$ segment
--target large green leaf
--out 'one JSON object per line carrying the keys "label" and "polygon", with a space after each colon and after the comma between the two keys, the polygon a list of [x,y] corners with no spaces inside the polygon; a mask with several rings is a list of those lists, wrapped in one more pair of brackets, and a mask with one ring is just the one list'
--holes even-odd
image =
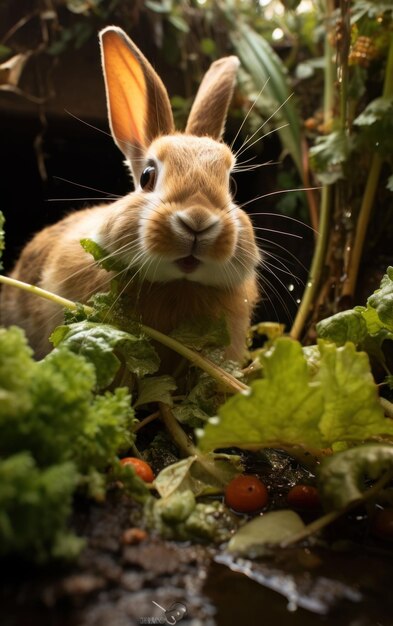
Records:
{"label": "large green leaf", "polygon": [[201,435],[199,445],[203,451],[234,446],[253,449],[283,445],[300,445],[310,449],[329,447],[339,442],[362,441],[376,435],[393,435],[393,423],[385,417],[378,399],[378,390],[371,374],[367,354],[356,351],[354,344],[349,342],[340,347],[328,342],[319,341],[319,370],[309,366],[300,344],[288,338],[279,338],[269,353],[262,356],[264,379],[253,381],[249,393],[239,393],[228,400],[220,409],[217,417],[209,421]]}

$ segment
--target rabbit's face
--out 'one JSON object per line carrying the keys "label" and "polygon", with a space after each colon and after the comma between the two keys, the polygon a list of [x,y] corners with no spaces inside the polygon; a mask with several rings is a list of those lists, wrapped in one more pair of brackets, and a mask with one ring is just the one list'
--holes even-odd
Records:
{"label": "rabbit's face", "polygon": [[185,279],[207,285],[229,288],[236,285],[253,272],[259,260],[259,256],[250,221],[246,214],[234,204],[229,187],[230,174],[235,162],[232,152],[226,145],[210,138],[179,134],[155,139],[146,153],[145,165],[129,211],[122,211],[112,223],[110,230],[110,239],[102,243],[111,249],[115,249],[115,241],[129,232],[134,244],[124,248],[121,261],[133,271],[138,271],[141,278],[153,282],[165,282],[181,279]]}

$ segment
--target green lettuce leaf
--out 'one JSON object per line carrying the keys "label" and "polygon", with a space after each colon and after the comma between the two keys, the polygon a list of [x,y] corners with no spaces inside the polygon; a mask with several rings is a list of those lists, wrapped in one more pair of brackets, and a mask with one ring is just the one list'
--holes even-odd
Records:
{"label": "green lettuce leaf", "polygon": [[[105,470],[117,461],[119,450],[128,450],[134,441],[133,427],[134,419],[130,396],[125,388],[118,388],[112,393],[96,394],[95,367],[82,356],[75,354],[61,345],[39,362],[34,361],[21,328],[0,329],[0,554],[23,552],[24,557],[40,561],[48,557],[73,557],[81,545],[80,540],[66,530],[75,490],[80,488],[97,499],[104,498],[107,482],[115,479]],[[136,481],[127,481],[127,492],[141,493]]]}
{"label": "green lettuce leaf", "polygon": [[[377,337],[379,341],[384,338],[392,338],[393,328],[393,267],[388,267],[386,273],[383,277],[379,288],[368,298],[366,307],[362,306],[358,306],[351,310],[343,311],[321,321],[317,325],[318,336],[322,338],[333,341],[339,345],[343,345],[347,341],[351,341],[357,345],[362,345],[367,336]],[[384,331],[385,335],[379,335],[380,331]]]}
{"label": "green lettuce leaf", "polygon": [[229,399],[219,410],[218,416],[207,424],[198,443],[202,450],[208,450],[235,446],[247,448],[272,447],[280,443],[305,444],[317,448],[322,447],[322,439],[318,429],[318,423],[323,410],[323,400],[320,386],[310,382],[309,371],[300,344],[287,338],[279,338],[273,349],[261,357],[264,369],[265,378],[251,383],[250,391],[237,394]]}
{"label": "green lettuce leaf", "polygon": [[343,168],[353,147],[352,142],[343,130],[334,130],[334,131],[317,139],[314,146],[310,150],[310,160],[311,166],[318,176],[321,182],[325,184],[331,184],[344,177],[344,173]]}
{"label": "green lettuce leaf", "polygon": [[98,244],[92,240],[85,238],[80,241],[81,245],[86,252],[92,255],[97,264],[101,267],[107,271],[111,271],[118,272],[124,271],[125,267],[118,260],[114,259],[112,255],[105,250]]}
{"label": "green lettuce leaf", "polygon": [[390,122],[393,115],[393,96],[388,97],[379,97],[371,101],[361,113],[357,116],[353,122],[355,125],[362,126],[367,126],[372,125],[378,122],[386,120],[386,123]]}
{"label": "green lettuce leaf", "polygon": [[366,487],[365,478],[376,480],[385,472],[393,472],[393,445],[383,444],[367,444],[338,453],[331,457],[324,459],[318,471],[319,491],[327,509],[339,510],[352,503],[362,499]]}
{"label": "green lettuce leaf", "polygon": [[240,393],[232,397],[219,409],[218,416],[209,422],[200,436],[199,445],[203,451],[234,446],[252,449],[267,447],[300,445],[309,449],[324,448],[343,441],[361,441],[376,435],[393,435],[393,423],[386,419],[378,399],[377,387],[371,375],[367,355],[357,352],[353,344],[348,343],[341,347],[320,340],[318,345],[320,353],[320,370],[316,373],[309,368],[300,344],[288,338],[279,338],[272,349],[262,357],[265,378],[252,382],[248,393]]}
{"label": "green lettuce leaf", "polygon": [[77,354],[81,354],[95,366],[98,388],[108,387],[113,381],[123,361],[129,371],[140,377],[155,372],[159,366],[159,357],[149,341],[143,337],[133,335],[108,324],[102,324],[93,322],[84,321],[58,327],[49,338],[55,347],[62,346]]}
{"label": "green lettuce leaf", "polygon": [[382,279],[380,287],[367,299],[367,306],[357,306],[351,310],[341,312],[317,323],[317,331],[320,338],[335,342],[339,346],[348,341],[352,341],[361,350],[367,352],[372,359],[383,367],[388,372],[387,353],[393,353],[393,295],[393,267],[388,267],[387,272]]}
{"label": "green lettuce leaf", "polygon": [[317,325],[318,336],[323,339],[326,339],[334,342],[338,345],[342,346],[348,341],[352,342],[357,345],[362,344],[368,333],[368,325],[363,313],[366,309],[363,307],[357,307],[351,310],[347,310],[320,321]]}
{"label": "green lettuce leaf", "polygon": [[279,544],[300,532],[306,527],[301,518],[294,511],[288,510],[281,510],[279,511],[270,511],[261,516],[256,517],[242,526],[231,538],[228,545],[228,551],[234,553],[238,556],[245,556],[253,558],[262,555],[268,545]]}
{"label": "green lettuce leaf", "polygon": [[215,319],[205,317],[201,317],[191,322],[185,322],[175,329],[170,335],[180,342],[189,347],[196,350],[201,350],[207,348],[221,347],[229,345],[230,339],[226,323],[225,318]]}
{"label": "green lettuce leaf", "polygon": [[191,427],[198,427],[217,413],[218,407],[222,404],[225,399],[225,395],[217,389],[217,382],[205,373],[199,373],[197,382],[194,387],[188,392],[183,400],[175,405],[173,412],[177,420]]}
{"label": "green lettuce leaf", "polygon": [[240,457],[236,455],[216,454],[207,454],[205,455],[192,456],[170,465],[161,471],[154,481],[154,485],[161,497],[167,497],[176,492],[192,491],[195,496],[215,494],[223,492],[224,486],[230,482],[233,478],[243,471],[243,468]]}
{"label": "green lettuce leaf", "polygon": [[317,379],[320,381],[324,399],[324,409],[319,424],[319,429],[325,442],[329,445],[341,441],[361,441],[375,435],[388,434],[393,435],[393,422],[384,418],[384,414],[370,369],[368,357],[364,352],[357,352],[354,344],[348,343],[344,346],[338,347],[330,343],[320,342],[319,347],[321,354],[321,365]]}
{"label": "green lettuce leaf", "polygon": [[196,503],[195,497],[190,489],[180,492],[176,492],[169,496],[161,499],[149,498],[144,506],[144,519],[148,528],[159,533],[163,538],[184,541],[192,540],[213,542],[218,544],[228,540],[239,525],[239,521],[225,506],[222,502],[215,501],[204,503]]}
{"label": "green lettuce leaf", "polygon": [[61,463],[42,469],[38,467],[30,454],[24,451],[0,461],[0,556],[18,553],[25,559],[32,558],[39,562],[47,561],[50,557],[74,558],[80,551],[84,544],[83,540],[77,537],[67,529],[67,522],[71,513],[73,493],[78,483],[78,473],[74,464],[70,462]]}
{"label": "green lettuce leaf", "polygon": [[177,387],[176,381],[172,376],[166,375],[159,376],[147,377],[138,381],[138,396],[136,401],[134,404],[134,408],[153,402],[162,402],[171,407],[173,403],[172,398],[172,393]]}
{"label": "green lettuce leaf", "polygon": [[22,330],[16,327],[12,327],[8,329],[0,328],[0,433],[2,419],[7,419],[23,414],[31,407],[32,401],[28,390],[30,386],[36,367],[32,357],[32,351],[28,344],[25,336]]}
{"label": "green lettuce leaf", "polygon": [[393,333],[393,268],[392,266],[387,269],[387,272],[382,279],[380,287],[373,295],[368,298],[368,306],[376,311],[379,319],[387,330]]}

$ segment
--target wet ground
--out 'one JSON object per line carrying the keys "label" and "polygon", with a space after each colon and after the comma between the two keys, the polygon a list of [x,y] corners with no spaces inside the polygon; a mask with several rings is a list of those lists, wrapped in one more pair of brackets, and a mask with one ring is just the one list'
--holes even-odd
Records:
{"label": "wet ground", "polygon": [[393,595],[391,591],[393,568],[393,549],[376,544],[365,547],[347,541],[328,551],[320,545],[311,548],[299,547],[273,554],[258,563],[242,559],[234,560],[223,552],[200,545],[179,544],[148,535],[138,527],[139,513],[133,504],[118,494],[112,494],[104,505],[80,503],[73,524],[81,535],[86,536],[87,545],[76,564],[37,569],[15,560],[3,562],[1,569],[0,626],[132,626],[137,624],[181,622],[184,626],[236,626],[240,624],[258,624],[289,626],[316,626],[320,625],[349,626],[393,626]]}

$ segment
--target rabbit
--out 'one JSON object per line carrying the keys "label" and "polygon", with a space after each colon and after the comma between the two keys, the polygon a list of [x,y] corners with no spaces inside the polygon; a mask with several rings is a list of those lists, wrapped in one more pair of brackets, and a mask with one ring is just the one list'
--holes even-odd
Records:
{"label": "rabbit", "polygon": [[[234,202],[230,190],[230,174],[235,164],[235,156],[222,139],[227,112],[234,88],[239,61],[234,55],[222,58],[211,65],[199,87],[184,132],[176,132],[167,90],[147,59],[121,28],[110,26],[99,32],[110,128],[115,142],[125,156],[136,190],[109,205],[101,205],[71,213],[58,223],[42,230],[25,246],[10,276],[85,304],[94,293],[108,290],[109,281],[115,272],[109,273],[98,266],[80,244],[81,239],[90,238],[127,269],[127,292],[142,323],[167,334],[182,322],[205,316],[215,319],[225,316],[231,340],[226,352],[228,359],[242,360],[246,349],[246,335],[253,309],[258,299],[257,267],[261,260],[250,219]],[[1,320],[4,325],[16,324],[24,328],[37,359],[42,358],[51,348],[48,338],[54,328],[63,322],[63,311],[57,304],[5,285],[1,297]]]}

